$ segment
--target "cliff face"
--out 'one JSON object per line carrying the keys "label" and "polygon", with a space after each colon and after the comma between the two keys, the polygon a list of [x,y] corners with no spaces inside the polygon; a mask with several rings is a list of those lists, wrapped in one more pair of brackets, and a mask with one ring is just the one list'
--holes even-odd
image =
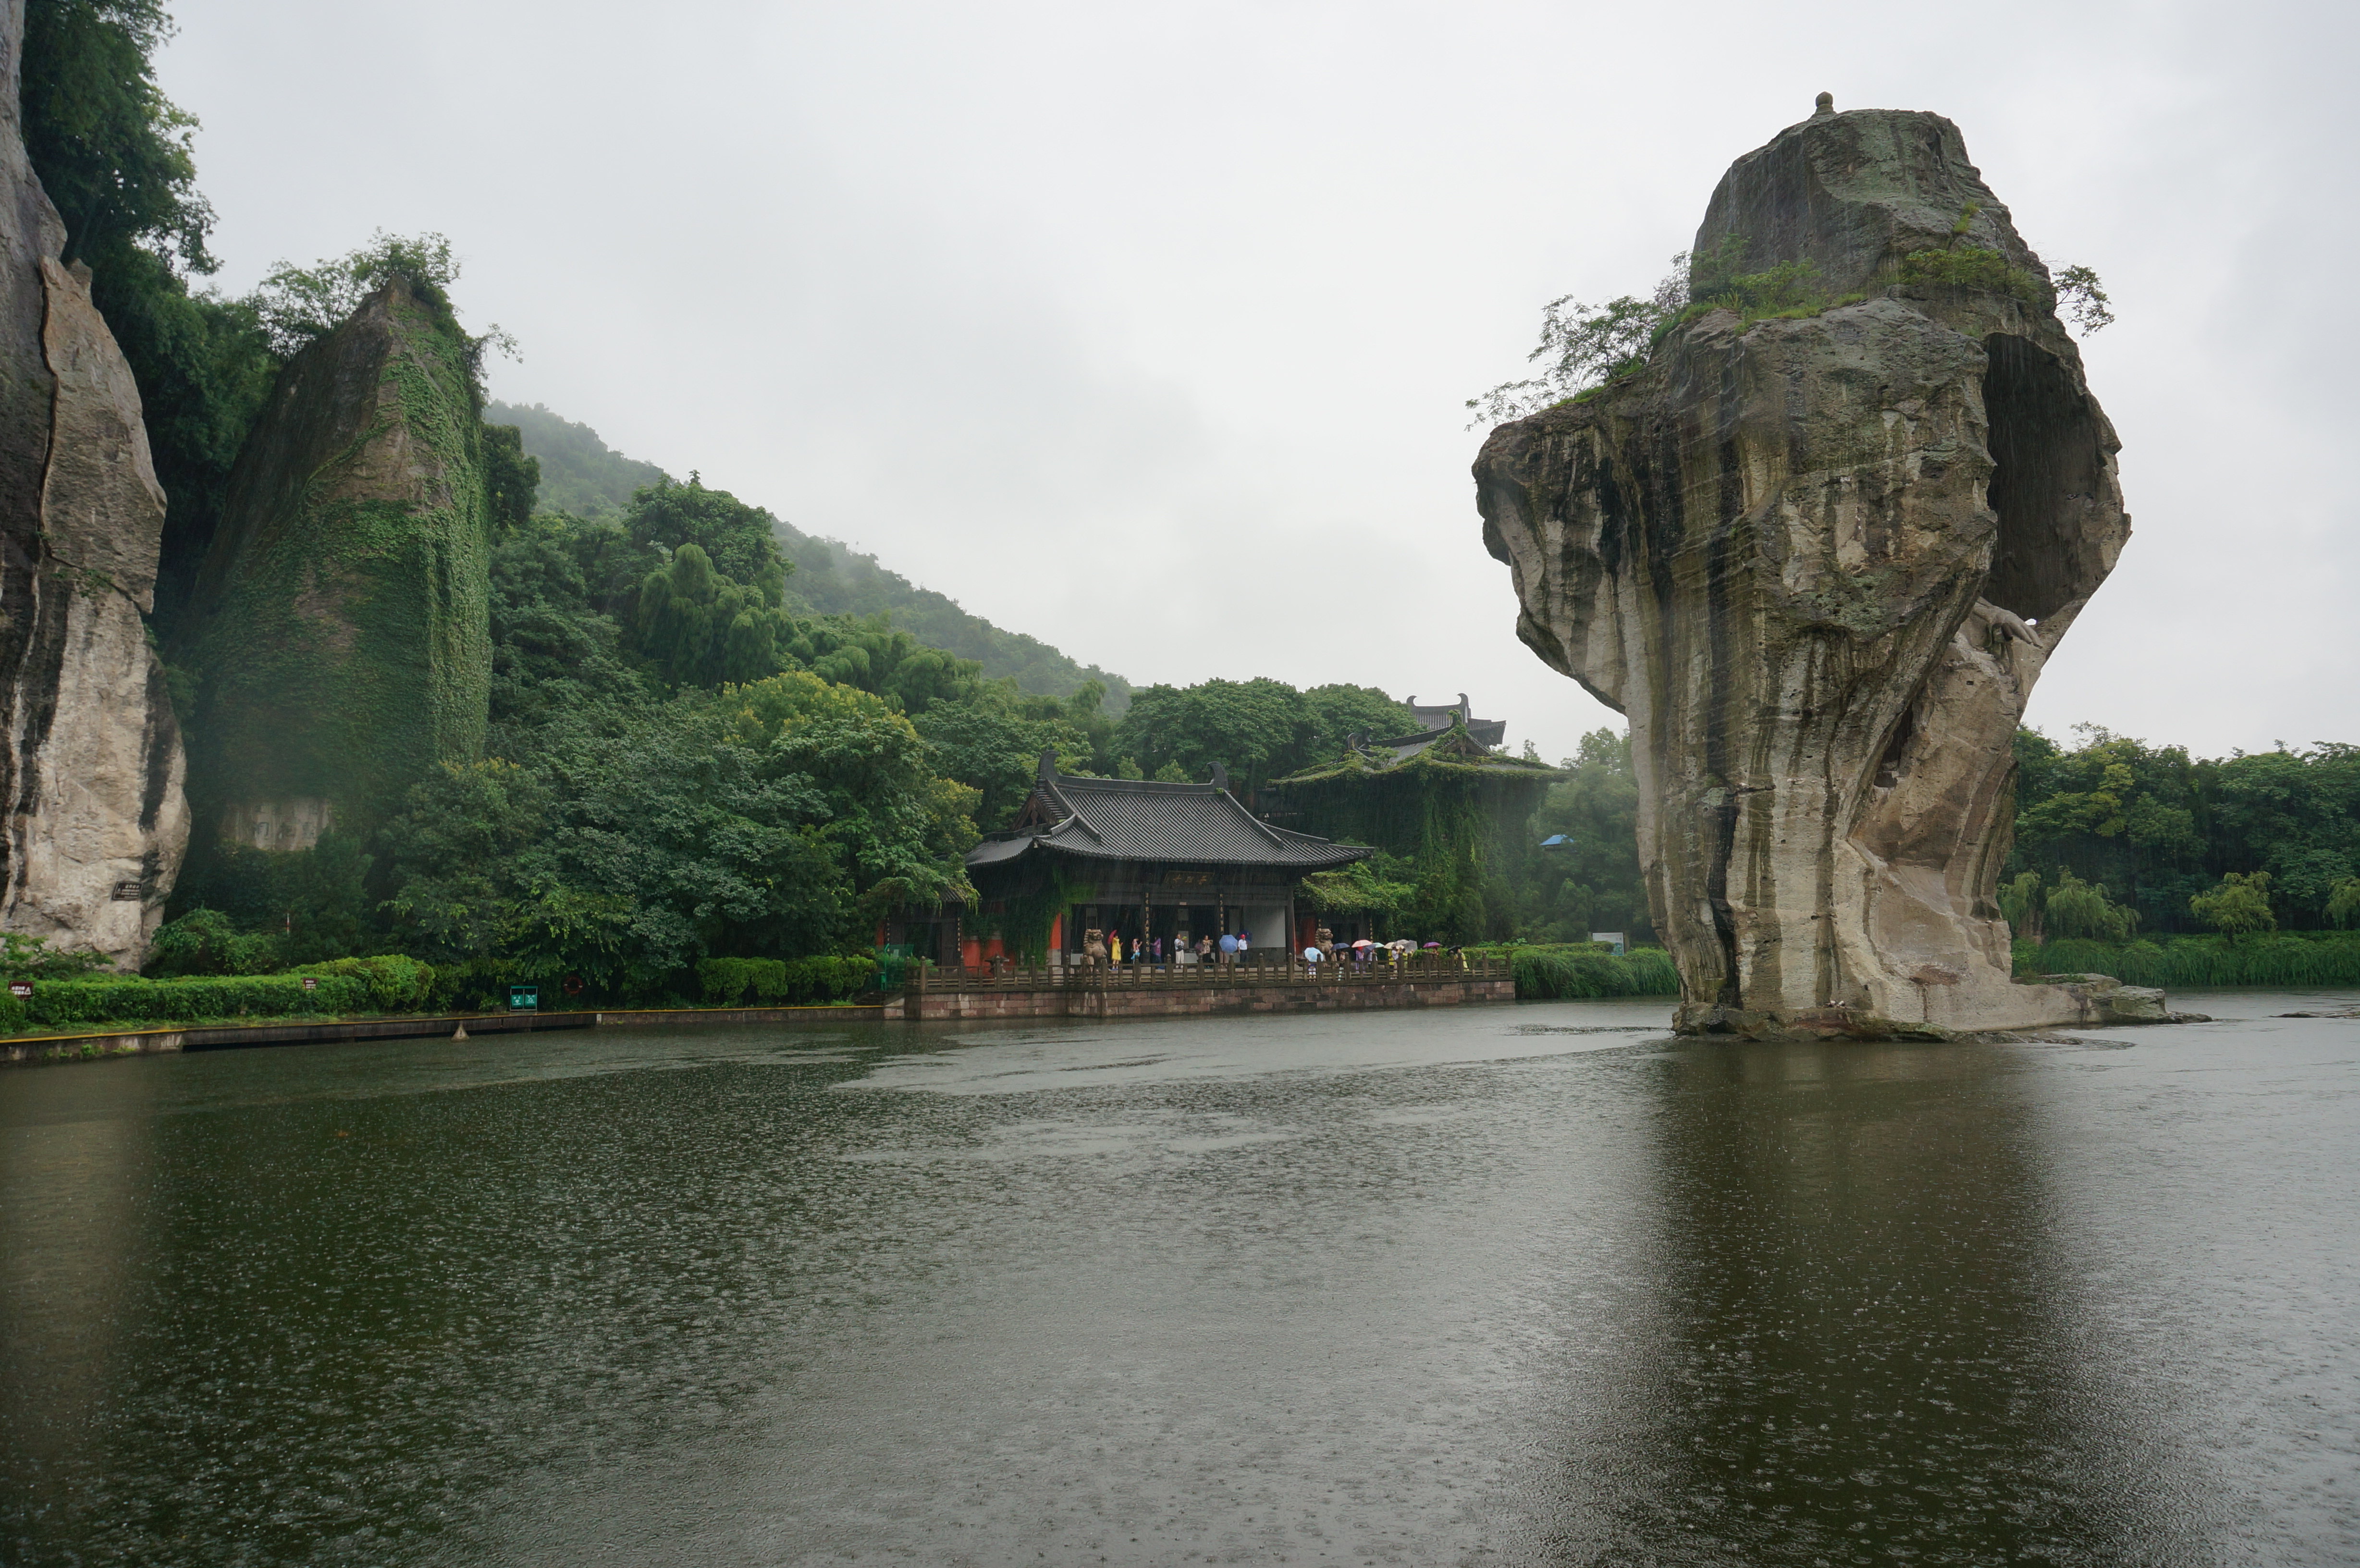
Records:
{"label": "cliff face", "polygon": [[400,790],[440,761],[474,758],[483,746],[489,695],[488,531],[466,342],[445,308],[396,281],[382,289],[336,330],[291,361],[233,474],[219,529],[198,580],[197,602],[208,607],[193,657],[202,685],[191,783],[204,830],[268,850],[308,849],[329,825],[364,828],[396,807]]}
{"label": "cliff face", "polygon": [[[2022,1027],[2092,1018],[2085,990],[2011,984],[2007,931],[1994,896],[2010,831],[2011,739],[2034,681],[2127,539],[2110,426],[2086,387],[2077,350],[2056,319],[2043,270],[1968,159],[1956,126],[1930,114],[1873,111],[1815,116],[1736,163],[1715,193],[1695,250],[1747,272],[1808,259],[1827,296],[1869,296],[1803,319],[1744,321],[1722,309],[1672,331],[1642,374],[1492,432],[1474,469],[1488,546],[1512,568],[1526,644],[1632,720],[1642,853],[1654,913],[1683,972],[1682,1030],[1775,1036]],[[1972,249],[1999,261],[1907,282],[1908,256]]]}
{"label": "cliff face", "polygon": [[0,799],[5,799],[5,836],[0,836],[0,928],[49,937],[60,947],[104,951],[123,966],[135,966],[160,914],[188,839],[181,746],[159,664],[146,635],[166,502],[153,474],[136,383],[90,297],[87,269],[60,266],[63,227],[27,161],[16,102],[23,0],[5,0],[0,24],[6,57],[0,123]]}

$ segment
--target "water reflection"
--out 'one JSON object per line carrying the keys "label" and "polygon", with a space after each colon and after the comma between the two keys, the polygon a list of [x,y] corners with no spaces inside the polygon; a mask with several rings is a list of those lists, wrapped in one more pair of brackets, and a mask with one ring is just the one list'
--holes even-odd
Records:
{"label": "water reflection", "polygon": [[104,1412],[121,1385],[137,1322],[135,1278],[149,1260],[143,1245],[146,1203],[153,1180],[150,1143],[154,1079],[105,1063],[79,1067],[103,1099],[0,1134],[0,1321],[5,1323],[5,1350],[0,1362],[0,1486],[46,1513],[71,1510],[77,1479],[110,1465]]}
{"label": "water reflection", "polygon": [[1699,1049],[1647,1039],[1654,1012],[1572,1005],[1467,1013],[1009,1029],[855,1029],[830,1040],[748,1030],[256,1052],[0,1075],[0,1312],[14,1327],[0,1390],[0,1562],[780,1564],[844,1561],[1788,1564],[2356,1561],[2360,1212],[2344,1169],[2360,1127],[2360,1022],[2241,1023],[2079,1047]]}
{"label": "water reflection", "polygon": [[1579,1437],[1514,1499],[1516,1556],[1579,1563],[2126,1563],[2168,1556],[2155,1506],[2169,1491],[2102,1355],[2072,1306],[2079,1288],[2054,1236],[2055,1209],[2035,1094],[2043,1072],[2022,1047],[1671,1048],[1648,1063],[1651,1276],[1644,1323],[1625,1338],[1610,1377],[1568,1378],[1562,1429]]}

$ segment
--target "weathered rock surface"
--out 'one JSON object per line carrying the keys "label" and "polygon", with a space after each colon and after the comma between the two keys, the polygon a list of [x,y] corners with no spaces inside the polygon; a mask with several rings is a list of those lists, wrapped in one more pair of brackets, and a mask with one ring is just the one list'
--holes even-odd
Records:
{"label": "weathered rock surface", "polygon": [[1925,1034],[2103,1021],[2087,986],[2015,984],[1994,886],[2011,835],[2012,736],[2036,679],[2128,538],[2114,463],[2118,444],[2044,291],[1901,285],[1902,258],[1956,242],[1994,251],[2034,278],[2048,276],[1967,158],[1956,126],[1932,114],[1872,111],[1815,116],[1736,162],[1714,195],[1696,251],[1739,250],[1741,272],[1808,258],[1828,296],[1867,295],[1814,316],[1753,322],[1721,310],[1671,332],[1641,374],[1492,432],[1475,467],[1487,544],[1511,566],[1527,645],[1632,721],[1642,856],[1655,918],[1684,975],[1678,1029],[1757,1037]]}
{"label": "weathered rock surface", "polygon": [[308,849],[329,826],[365,827],[397,807],[400,790],[439,763],[479,756],[487,721],[489,685],[489,535],[467,343],[444,304],[393,281],[290,364],[232,474],[220,527],[198,579],[196,602],[208,606],[192,660],[202,681],[190,783],[202,831],[272,851]]}
{"label": "weathered rock surface", "polygon": [[6,53],[0,137],[0,799],[5,799],[5,834],[0,834],[0,929],[49,937],[60,948],[101,950],[124,967],[137,966],[180,865],[188,837],[180,741],[159,662],[146,634],[166,503],[152,469],[137,386],[110,332],[91,301],[87,269],[60,266],[64,228],[29,167],[22,139],[16,93],[23,0],[5,0],[0,28]]}

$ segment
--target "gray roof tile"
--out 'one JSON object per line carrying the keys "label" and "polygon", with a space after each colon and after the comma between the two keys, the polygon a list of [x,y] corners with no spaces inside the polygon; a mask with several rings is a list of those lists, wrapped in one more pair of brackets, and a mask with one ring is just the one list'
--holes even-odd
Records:
{"label": "gray roof tile", "polygon": [[1275,867],[1305,872],[1334,868],[1367,855],[1371,851],[1272,826],[1257,819],[1226,789],[1216,785],[1089,779],[1051,774],[1037,782],[1032,803],[1055,822],[987,839],[968,853],[966,863],[971,869],[1010,863],[1038,847],[1086,858]]}

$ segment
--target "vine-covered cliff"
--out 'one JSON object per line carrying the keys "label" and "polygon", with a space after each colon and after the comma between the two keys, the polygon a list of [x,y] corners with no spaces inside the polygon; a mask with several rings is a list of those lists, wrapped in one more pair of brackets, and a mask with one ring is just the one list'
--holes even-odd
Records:
{"label": "vine-covered cliff", "polygon": [[474,759],[483,747],[489,692],[489,531],[471,344],[438,290],[396,279],[377,289],[346,321],[292,359],[231,475],[222,522],[199,576],[196,598],[207,610],[191,659],[201,685],[190,785],[202,831],[273,851],[309,848],[329,825],[363,828],[383,818],[405,788],[442,762]]}

